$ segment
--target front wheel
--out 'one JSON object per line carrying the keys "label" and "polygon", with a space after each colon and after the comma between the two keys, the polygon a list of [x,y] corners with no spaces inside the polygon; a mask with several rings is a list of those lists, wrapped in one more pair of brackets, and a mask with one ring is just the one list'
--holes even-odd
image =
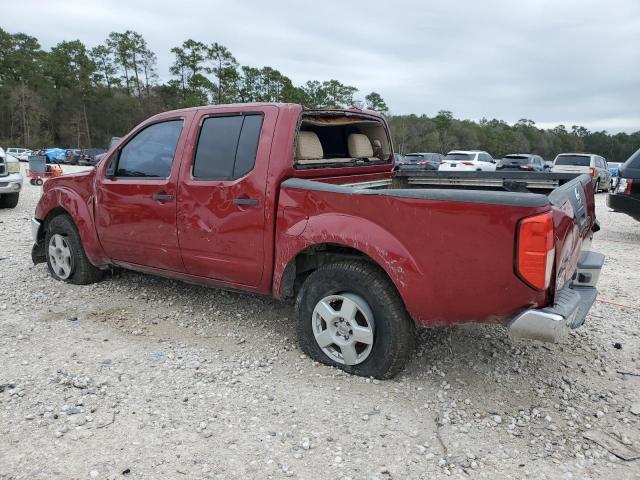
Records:
{"label": "front wheel", "polygon": [[307,277],[297,297],[296,306],[299,342],[303,351],[313,359],[357,375],[384,379],[393,377],[402,370],[414,350],[415,340],[415,328],[394,286],[384,272],[377,267],[364,262],[354,261],[323,265]]}
{"label": "front wheel", "polygon": [[73,284],[84,285],[97,282],[102,278],[103,272],[90,263],[83,249],[79,235],[71,218],[66,215],[60,215],[53,218],[48,224],[45,239],[45,254],[49,272],[55,279]]}

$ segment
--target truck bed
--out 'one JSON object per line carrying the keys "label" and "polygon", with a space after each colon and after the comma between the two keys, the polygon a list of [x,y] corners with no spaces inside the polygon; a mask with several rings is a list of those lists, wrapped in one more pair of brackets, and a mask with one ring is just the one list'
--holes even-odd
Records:
{"label": "truck bed", "polygon": [[517,192],[548,192],[576,178],[579,175],[568,173],[500,171],[492,172],[466,172],[436,171],[398,171],[392,181],[397,188],[410,188],[414,186],[436,186],[440,188],[449,188],[462,189],[466,188],[499,190]]}
{"label": "truck bed", "polygon": [[[593,212],[593,191],[589,175],[560,179],[554,174],[555,182],[565,182],[554,189],[544,189],[545,194],[505,190],[496,186],[475,188],[442,188],[436,185],[408,183],[406,177],[370,180],[347,184],[328,183],[338,179],[312,180],[293,178],[283,181],[280,202],[284,209],[279,216],[278,230],[288,236],[281,242],[298,251],[320,239],[340,245],[349,239],[353,247],[367,254],[396,280],[396,285],[411,315],[418,324],[433,325],[467,322],[507,322],[517,312],[530,307],[543,307],[553,302],[555,290],[543,291],[533,289],[520,279],[514,270],[515,240],[519,222],[525,217],[553,211],[556,230],[555,284],[560,289],[575,272],[584,241],[588,241],[593,220],[588,212]],[[287,257],[288,252],[277,252],[277,265]]]}

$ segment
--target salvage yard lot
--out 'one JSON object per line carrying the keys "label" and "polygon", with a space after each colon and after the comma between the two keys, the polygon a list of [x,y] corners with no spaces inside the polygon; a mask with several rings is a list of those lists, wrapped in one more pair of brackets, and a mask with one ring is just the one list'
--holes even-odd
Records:
{"label": "salvage yard lot", "polygon": [[41,190],[26,183],[17,209],[0,211],[0,397],[0,479],[9,478],[306,478],[586,478],[640,478],[640,460],[622,460],[584,436],[609,434],[610,451],[629,458],[640,450],[640,224],[623,215],[608,212],[603,193],[597,196],[597,214],[603,230],[595,235],[594,249],[608,256],[599,285],[600,295],[583,328],[572,333],[566,344],[513,343],[501,327],[467,326],[423,332],[409,367],[393,381],[380,381],[354,377],[310,361],[296,346],[293,306],[264,297],[214,290],[120,270],[95,285],[84,287],[53,281],[43,264],[35,267],[30,262],[31,243],[29,221]]}

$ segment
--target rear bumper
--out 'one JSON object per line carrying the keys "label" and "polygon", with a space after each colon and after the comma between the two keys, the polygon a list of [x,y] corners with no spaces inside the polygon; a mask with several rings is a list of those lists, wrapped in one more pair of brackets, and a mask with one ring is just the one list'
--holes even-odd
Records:
{"label": "rear bumper", "polygon": [[608,207],[616,211],[628,214],[637,220],[640,220],[640,198],[629,194],[622,194],[609,193],[606,202]]}
{"label": "rear bumper", "polygon": [[597,296],[596,286],[604,261],[604,255],[596,252],[584,252],[580,260],[573,281],[558,292],[553,306],[540,309],[531,309],[523,311],[511,321],[508,326],[510,334],[513,338],[523,338],[555,343],[564,339],[567,335],[569,330],[578,328],[583,324],[587,315]]}
{"label": "rear bumper", "polygon": [[465,166],[458,165],[455,167],[448,166],[447,164],[441,164],[438,170],[440,171],[455,172],[471,172],[476,171],[481,167],[478,167],[474,165],[463,165]]}

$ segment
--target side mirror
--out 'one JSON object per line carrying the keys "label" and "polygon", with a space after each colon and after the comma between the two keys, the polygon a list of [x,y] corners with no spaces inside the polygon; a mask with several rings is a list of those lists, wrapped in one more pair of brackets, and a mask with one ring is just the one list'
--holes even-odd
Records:
{"label": "side mirror", "polygon": [[109,162],[105,170],[105,177],[111,179],[115,177],[116,169],[117,165],[117,161],[121,151],[117,151],[109,158]]}

